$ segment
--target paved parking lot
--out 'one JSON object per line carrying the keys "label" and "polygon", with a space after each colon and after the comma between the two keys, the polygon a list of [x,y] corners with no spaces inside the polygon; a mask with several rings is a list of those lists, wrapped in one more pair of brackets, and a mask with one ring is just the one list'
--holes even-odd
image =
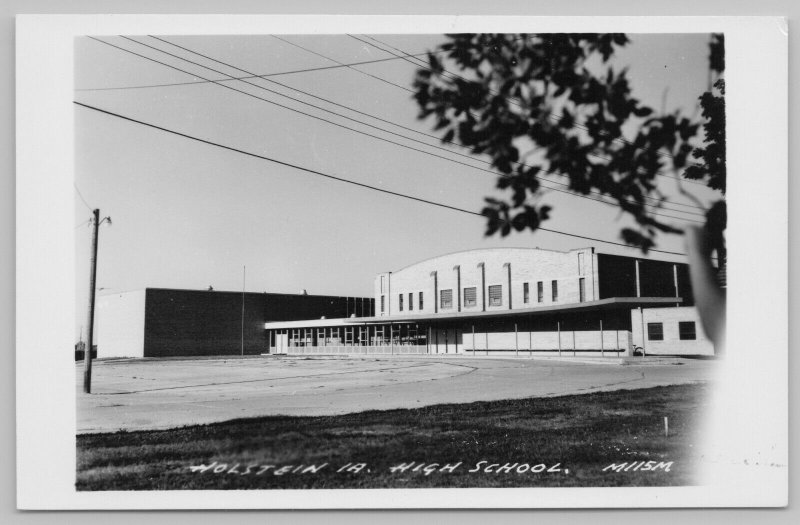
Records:
{"label": "paved parking lot", "polygon": [[95,362],[93,368],[93,394],[82,394],[82,364],[76,365],[77,419],[78,433],[167,428],[247,417],[274,415],[310,416],[329,415],[376,409],[414,408],[426,405],[561,395],[604,390],[631,389],[708,380],[712,378],[715,361],[672,358],[597,362],[526,358],[432,357],[386,357],[361,358],[313,358],[271,357],[181,360],[112,360]]}

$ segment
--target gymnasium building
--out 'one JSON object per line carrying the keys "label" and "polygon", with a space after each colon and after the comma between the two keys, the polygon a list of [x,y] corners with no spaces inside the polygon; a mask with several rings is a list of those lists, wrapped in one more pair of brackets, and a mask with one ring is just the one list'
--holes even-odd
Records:
{"label": "gymnasium building", "polygon": [[247,293],[230,291],[149,288],[130,292],[106,294],[98,297],[96,327],[97,357],[164,357],[242,355],[260,355],[268,352],[263,324],[270,321],[285,321],[325,316],[342,318],[357,317],[371,318],[374,314],[374,301],[370,298],[299,294]]}
{"label": "gymnasium building", "polygon": [[265,322],[266,343],[269,353],[304,354],[422,354],[593,356],[672,355],[714,355],[714,347],[702,331],[695,308],[686,264],[600,253],[593,247],[562,252],[535,248],[502,248],[473,250],[434,257],[395,271],[378,274],[374,282],[374,315],[360,317],[344,316]]}

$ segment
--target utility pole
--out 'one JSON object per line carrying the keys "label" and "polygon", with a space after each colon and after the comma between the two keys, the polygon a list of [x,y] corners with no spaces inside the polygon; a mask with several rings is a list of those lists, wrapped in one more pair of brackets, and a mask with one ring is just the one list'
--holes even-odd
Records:
{"label": "utility pole", "polygon": [[106,221],[111,222],[110,217],[106,217],[101,221],[99,218],[99,209],[93,209],[93,236],[90,269],[89,308],[87,322],[87,343],[84,352],[84,393],[91,393],[92,356],[94,329],[94,319],[96,288],[96,279],[99,225]]}
{"label": "utility pole", "polygon": [[92,354],[93,344],[93,337],[96,288],[96,278],[99,226],[106,221],[111,222],[111,217],[106,217],[101,221],[99,218],[99,209],[94,209],[92,221],[93,223],[93,237],[90,267],[89,309],[87,323],[87,342],[84,352],[84,393],[91,393]]}

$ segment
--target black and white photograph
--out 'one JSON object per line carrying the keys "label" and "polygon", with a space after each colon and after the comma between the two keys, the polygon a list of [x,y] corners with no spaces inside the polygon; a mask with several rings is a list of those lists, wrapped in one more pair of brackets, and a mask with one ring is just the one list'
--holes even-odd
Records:
{"label": "black and white photograph", "polygon": [[[730,504],[749,481],[767,489],[737,503],[779,506],[786,496],[786,377],[767,375],[786,366],[786,307],[749,294],[760,271],[747,272],[763,239],[742,241],[752,206],[775,210],[762,225],[785,221],[786,205],[742,182],[742,133],[752,131],[740,65],[742,40],[761,30],[759,23],[651,20],[599,24],[577,19],[444,23],[419,17],[417,25],[343,20],[333,24],[288,17],[285,23],[200,25],[146,21],[77,24],[69,39],[69,105],[60,109],[72,137],[61,146],[72,159],[71,172],[59,174],[60,253],[72,253],[59,272],[71,278],[58,302],[73,314],[58,320],[58,382],[60,395],[72,409],[59,416],[65,471],[61,500],[86,508],[184,508],[193,500],[218,508],[334,508],[410,506],[666,506]],[[772,147],[775,185],[785,184],[785,144],[754,138],[749,147],[761,156]],[[774,349],[752,366],[742,361],[747,336]],[[772,115],[773,127],[753,126],[768,136],[785,136],[785,123]],[[786,95],[785,71],[776,70],[775,93]],[[729,404],[742,397],[751,400],[734,415]],[[756,322],[759,312],[777,322],[772,327]],[[530,489],[511,502],[509,488]],[[742,312],[754,310],[752,322],[742,323]],[[614,489],[585,494],[573,488]]]}

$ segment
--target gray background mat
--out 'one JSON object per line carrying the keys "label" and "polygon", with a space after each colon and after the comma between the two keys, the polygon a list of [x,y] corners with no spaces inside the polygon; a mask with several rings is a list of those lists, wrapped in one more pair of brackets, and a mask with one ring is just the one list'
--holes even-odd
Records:
{"label": "gray background mat", "polygon": [[[29,512],[16,512],[15,468],[14,285],[15,224],[14,137],[14,15],[21,13],[305,13],[380,14],[497,14],[610,16],[623,15],[788,15],[790,33],[800,17],[800,3],[791,0],[731,1],[674,0],[670,1],[614,0],[599,2],[595,0],[551,1],[520,0],[487,2],[479,0],[446,1],[408,0],[401,2],[298,0],[293,2],[245,0],[122,1],[74,0],[67,2],[52,0],[5,0],[0,7],[2,26],[2,143],[2,174],[0,178],[0,253],[0,295],[2,302],[0,316],[0,344],[7,357],[0,373],[0,416],[4,422],[0,435],[4,460],[0,475],[0,520],[4,523],[140,523],[192,523],[197,520],[234,519],[240,523],[286,522],[303,523],[321,520],[337,523],[373,523],[378,520],[393,523],[435,520],[440,523],[481,523],[498,519],[510,523],[544,520],[549,523],[572,523],[591,520],[595,524],[650,523],[706,523],[709,519],[719,523],[737,522],[788,523],[800,520],[795,479],[797,459],[794,449],[790,451],[790,508],[786,510],[721,510],[549,511],[499,511],[442,511],[281,512],[271,511],[238,512],[233,515],[215,511],[211,517],[193,512]],[[798,48],[797,35],[790,35],[789,93],[797,91]],[[790,264],[790,348],[794,348],[797,338],[792,326],[798,292],[795,267]],[[790,262],[798,258],[797,217],[790,207]],[[796,101],[790,99],[790,145],[796,137],[798,110]],[[800,159],[797,149],[790,149],[789,169],[797,169]],[[790,203],[800,202],[798,185],[790,183],[789,194]],[[797,438],[797,417],[790,420],[790,444]],[[789,381],[792,407],[798,402],[796,384]],[[798,377],[798,360],[790,358],[790,377]]]}

